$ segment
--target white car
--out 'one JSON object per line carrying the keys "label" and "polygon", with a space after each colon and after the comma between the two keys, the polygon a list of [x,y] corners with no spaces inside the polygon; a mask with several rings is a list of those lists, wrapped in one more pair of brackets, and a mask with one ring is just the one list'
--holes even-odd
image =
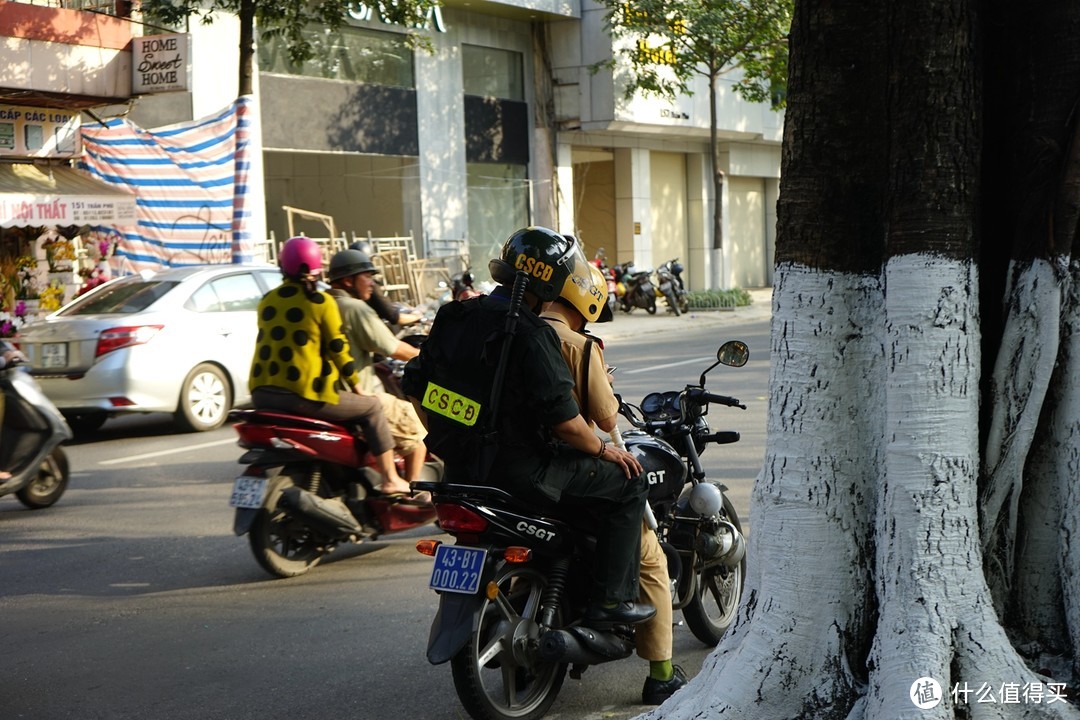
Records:
{"label": "white car", "polygon": [[173,412],[177,425],[188,431],[205,431],[221,426],[233,406],[249,401],[247,382],[257,331],[256,307],[264,294],[282,281],[279,269],[269,265],[207,265],[169,269],[115,279],[77,298],[49,316],[23,327],[15,341],[25,354],[45,394],[56,404],[76,432],[98,429],[109,417],[124,413]]}

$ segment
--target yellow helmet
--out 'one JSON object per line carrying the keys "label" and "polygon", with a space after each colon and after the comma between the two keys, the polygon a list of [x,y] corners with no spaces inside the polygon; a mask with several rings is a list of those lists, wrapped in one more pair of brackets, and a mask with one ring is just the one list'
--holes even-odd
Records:
{"label": "yellow helmet", "polygon": [[607,281],[596,266],[586,261],[580,261],[575,263],[560,292],[559,296],[579,311],[587,322],[608,321],[612,319],[608,299]]}

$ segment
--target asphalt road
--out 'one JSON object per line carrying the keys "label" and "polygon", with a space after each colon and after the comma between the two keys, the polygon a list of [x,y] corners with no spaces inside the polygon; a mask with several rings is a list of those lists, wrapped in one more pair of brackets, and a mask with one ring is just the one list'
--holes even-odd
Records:
{"label": "asphalt road", "polygon": [[[309,574],[289,580],[270,579],[256,564],[244,539],[233,536],[227,499],[239,456],[230,427],[199,435],[175,435],[165,417],[152,415],[109,421],[100,432],[66,447],[74,470],[70,489],[54,508],[28,512],[11,496],[0,501],[0,718],[104,720],[230,720],[257,719],[456,720],[465,716],[457,700],[448,666],[430,666],[423,655],[437,597],[427,589],[430,560],[414,551],[416,538],[438,533],[430,527],[367,544],[342,549]],[[724,478],[745,526],[749,490],[763,457],[768,363],[768,313],[703,318],[623,317],[609,327],[608,361],[617,366],[617,388],[629,400],[654,390],[679,389],[705,368],[722,340],[738,337],[750,343],[752,361],[743,369],[719,367],[708,376],[708,388],[743,399],[749,410],[714,409],[709,418],[713,429],[739,429],[743,442],[711,448],[702,458],[710,477]],[[580,682],[568,679],[548,718],[621,719],[641,714],[640,687],[648,667],[636,657],[588,670]],[[682,625],[675,630],[674,660],[695,675],[708,652]]]}

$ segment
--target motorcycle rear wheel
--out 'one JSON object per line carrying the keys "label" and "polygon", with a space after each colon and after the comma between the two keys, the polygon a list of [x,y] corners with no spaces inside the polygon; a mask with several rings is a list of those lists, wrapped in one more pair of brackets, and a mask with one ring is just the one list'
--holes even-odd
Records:
{"label": "motorcycle rear wheel", "polygon": [[541,661],[538,655],[538,627],[535,619],[548,580],[544,575],[530,568],[507,566],[498,571],[495,580],[501,592],[494,600],[485,600],[479,614],[479,620],[466,645],[451,661],[454,682],[460,701],[474,720],[537,720],[544,716],[558,695],[565,678],[567,664]]}
{"label": "motorcycle rear wheel", "polygon": [[655,314],[657,309],[656,304],[655,296],[650,296],[647,301],[646,311],[650,314]]}
{"label": "motorcycle rear wheel", "polygon": [[53,505],[65,491],[69,481],[69,465],[65,452],[57,446],[42,462],[34,479],[24,487],[16,492],[16,498],[25,506],[32,509],[41,509]]}
{"label": "motorcycle rear wheel", "polygon": [[[683,615],[693,635],[707,646],[715,647],[734,620],[740,603],[745,578],[746,560],[745,555],[739,564],[732,568],[719,564],[711,566],[698,573],[693,597],[683,609]],[[733,506],[725,495],[723,499],[723,516],[741,532],[741,526]]]}
{"label": "motorcycle rear wheel", "polygon": [[295,482],[287,475],[283,474],[271,479],[263,506],[259,509],[248,533],[250,547],[259,565],[270,574],[283,578],[302,575],[318,564],[325,552],[320,541],[314,537],[310,528],[278,504],[285,487]]}

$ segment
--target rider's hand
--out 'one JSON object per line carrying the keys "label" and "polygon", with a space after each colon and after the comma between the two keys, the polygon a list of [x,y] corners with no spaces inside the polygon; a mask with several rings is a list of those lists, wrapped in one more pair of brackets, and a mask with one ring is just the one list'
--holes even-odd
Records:
{"label": "rider's hand", "polygon": [[618,448],[611,444],[607,444],[601,457],[604,461],[612,462],[623,468],[624,472],[628,478],[637,477],[642,471],[642,467],[636,458],[630,452]]}
{"label": "rider's hand", "polygon": [[4,352],[0,357],[3,361],[3,366],[6,367],[15,363],[24,362],[28,360],[22,352],[16,349],[12,349]]}

